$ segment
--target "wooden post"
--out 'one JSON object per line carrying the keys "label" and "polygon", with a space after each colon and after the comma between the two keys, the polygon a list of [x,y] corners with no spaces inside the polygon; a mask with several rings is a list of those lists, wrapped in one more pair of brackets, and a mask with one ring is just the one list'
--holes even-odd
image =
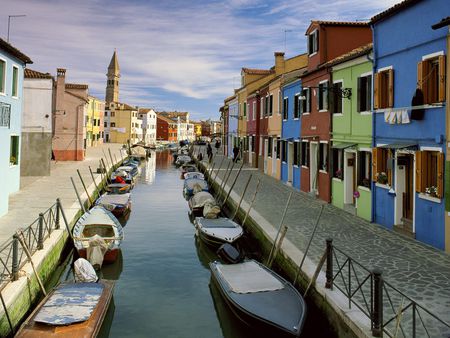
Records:
{"label": "wooden post", "polygon": [[86,194],[87,194],[87,196],[89,203],[89,207],[92,206],[93,202],[90,196],[83,180],[80,172],[78,168],[77,171],[77,172],[81,182]]}
{"label": "wooden post", "polygon": [[226,202],[230,195],[232,190],[234,187],[235,183],[236,183],[239,176],[243,167],[244,163],[243,161],[236,176],[235,177],[233,182],[227,194],[227,195],[222,204],[222,206],[225,205]]}
{"label": "wooden post", "polygon": [[258,179],[256,189],[249,207],[247,211],[243,221],[242,223],[242,227],[245,227],[245,223],[253,206],[255,200],[259,189],[260,183],[260,179]]}
{"label": "wooden post", "polygon": [[294,281],[293,285],[295,285],[299,274],[301,270],[303,264],[305,260],[311,244],[316,232],[316,230],[320,221],[321,216],[324,208],[324,205],[322,204],[317,218],[316,219],[315,225],[307,246],[305,251],[301,262],[297,270]]}
{"label": "wooden post", "polygon": [[89,169],[91,177],[93,180],[94,184],[96,188],[96,190],[100,195],[100,192],[94,177],[93,172],[90,166],[89,165]]}
{"label": "wooden post", "polygon": [[64,210],[59,198],[57,198],[57,200],[60,210],[62,216],[67,230],[70,237],[71,238],[73,239],[73,237],[70,227],[69,229],[69,224],[66,217]]}
{"label": "wooden post", "polygon": [[214,181],[215,181],[218,175],[220,169],[221,169],[223,161],[224,161],[225,157],[226,156],[223,156],[219,166],[214,177]]}
{"label": "wooden post", "polygon": [[70,177],[71,181],[73,186],[78,200],[81,208],[83,212],[86,212],[84,205],[81,200],[80,196],[76,188],[76,186],[72,177]]}
{"label": "wooden post", "polygon": [[[102,151],[102,152],[104,156],[104,158],[107,164],[107,166],[105,166],[105,163],[103,163],[107,172],[109,169],[106,167],[108,166],[109,168],[109,164],[107,156],[103,148]],[[103,158],[102,159],[103,161]]]}
{"label": "wooden post", "polygon": [[227,183],[229,178],[231,175],[232,171],[234,168],[235,163],[233,162],[229,171],[229,173],[227,170],[226,175],[226,177],[224,177],[223,186],[221,186],[221,190],[225,192],[226,183]]}
{"label": "wooden post", "polygon": [[212,168],[210,172],[206,171],[205,173],[207,176],[207,180],[210,184],[212,180],[211,177],[212,179],[212,174],[215,164],[214,162]]}
{"label": "wooden post", "polygon": [[119,162],[117,159],[116,153],[115,155],[114,153],[114,158],[116,162],[117,165]]}
{"label": "wooden post", "polygon": [[288,229],[288,227],[284,225],[281,231],[280,237],[275,247],[274,253],[273,254],[269,262],[268,263],[268,267],[271,268],[272,264],[276,257],[281,246],[285,236]]}
{"label": "wooden post", "polygon": [[[316,268],[315,272],[303,295],[305,298],[310,288],[316,281],[321,270],[323,265],[324,265],[327,255],[327,253],[325,250]],[[295,286],[295,281],[293,285]],[[297,281],[297,277],[296,275],[296,279]]]}
{"label": "wooden post", "polygon": [[274,240],[273,245],[270,252],[269,257],[267,262],[270,262],[275,248],[276,243],[277,243],[280,232],[282,228],[282,227],[289,204],[293,193],[291,191],[290,193],[285,207],[280,223],[277,233],[277,234]]}
{"label": "wooden post", "polygon": [[224,177],[223,177],[221,182],[219,186],[219,189],[217,199],[219,199],[222,193],[222,186],[224,182],[228,172],[228,170],[231,164],[231,163],[232,162],[228,163],[227,169],[225,170]]}
{"label": "wooden post", "polygon": [[[245,187],[238,204],[234,214],[232,218],[230,219],[234,220],[239,210],[244,197],[250,182],[252,178],[252,174],[251,173],[246,183]],[[226,203],[226,200],[225,201]]]}
{"label": "wooden post", "polygon": [[108,169],[107,169],[104,161],[102,157],[102,162],[105,169],[106,184],[107,183],[108,185],[108,182],[111,183],[111,181],[109,177],[109,174]]}
{"label": "wooden post", "polygon": [[113,160],[110,148],[108,148],[108,152],[110,157],[111,163],[111,167],[114,168],[115,168],[115,164]]}

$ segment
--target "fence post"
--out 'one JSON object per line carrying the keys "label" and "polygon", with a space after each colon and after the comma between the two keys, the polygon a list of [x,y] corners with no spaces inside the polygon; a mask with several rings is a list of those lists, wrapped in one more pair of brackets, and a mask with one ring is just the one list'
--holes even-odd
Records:
{"label": "fence post", "polygon": [[374,269],[373,272],[374,283],[373,297],[372,322],[372,335],[376,337],[381,337],[383,332],[383,284],[382,271],[379,269]]}
{"label": "fence post", "polygon": [[56,200],[56,208],[55,225],[55,229],[60,229],[60,209],[61,207],[60,200],[58,197]]}
{"label": "fence post", "polygon": [[43,248],[43,229],[44,217],[43,213],[40,213],[39,216],[39,220],[38,227],[39,225],[38,232],[38,237],[37,248],[38,250],[42,250]]}
{"label": "fence post", "polygon": [[12,279],[13,281],[17,281],[19,277],[18,275],[19,269],[19,256],[18,252],[19,242],[18,238],[16,234],[13,235],[13,240],[12,259]]}
{"label": "fence post", "polygon": [[329,289],[333,289],[333,248],[332,243],[333,239],[329,238],[327,239],[326,240],[326,255],[327,259],[326,270],[326,282],[325,287]]}

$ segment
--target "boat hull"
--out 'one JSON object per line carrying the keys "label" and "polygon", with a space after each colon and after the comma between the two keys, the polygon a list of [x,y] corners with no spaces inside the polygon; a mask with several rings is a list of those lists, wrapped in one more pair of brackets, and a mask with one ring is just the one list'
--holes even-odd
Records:
{"label": "boat hull", "polygon": [[[119,255],[121,249],[119,248],[112,248],[114,249],[109,249],[105,252],[103,260],[103,263],[109,264],[114,263],[117,259]],[[77,249],[78,253],[81,258],[87,259],[87,250],[85,249]]]}

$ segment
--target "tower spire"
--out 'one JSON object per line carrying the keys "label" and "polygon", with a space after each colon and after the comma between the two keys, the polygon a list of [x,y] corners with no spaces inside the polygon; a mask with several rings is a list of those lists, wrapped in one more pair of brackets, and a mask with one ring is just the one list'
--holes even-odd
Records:
{"label": "tower spire", "polygon": [[107,76],[107,80],[106,93],[105,100],[107,104],[111,102],[119,102],[119,85],[120,71],[116,49],[115,49],[108,68]]}

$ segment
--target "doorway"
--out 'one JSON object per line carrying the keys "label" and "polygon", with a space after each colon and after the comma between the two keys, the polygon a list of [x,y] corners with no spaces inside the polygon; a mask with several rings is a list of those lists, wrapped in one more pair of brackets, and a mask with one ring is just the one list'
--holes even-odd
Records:
{"label": "doorway", "polygon": [[288,172],[288,182],[292,184],[293,180],[293,167],[294,149],[294,144],[291,142],[289,142],[288,145],[288,154],[287,158]]}
{"label": "doorway", "polygon": [[317,190],[318,184],[318,143],[316,142],[310,142],[310,192],[316,194],[317,194],[318,188]]}
{"label": "doorway", "polygon": [[397,155],[396,168],[396,185],[395,208],[396,213],[395,218],[395,224],[398,225],[403,226],[403,229],[408,231],[413,232],[414,199],[414,155],[412,154],[401,153]]}
{"label": "doorway", "polygon": [[264,173],[267,174],[267,170],[268,152],[268,144],[269,142],[267,138],[265,138],[264,141],[264,169]]}
{"label": "doorway", "polygon": [[344,155],[344,205],[350,205],[355,206],[355,200],[354,193],[356,190],[356,180],[357,182],[356,173],[356,152],[345,152]]}

